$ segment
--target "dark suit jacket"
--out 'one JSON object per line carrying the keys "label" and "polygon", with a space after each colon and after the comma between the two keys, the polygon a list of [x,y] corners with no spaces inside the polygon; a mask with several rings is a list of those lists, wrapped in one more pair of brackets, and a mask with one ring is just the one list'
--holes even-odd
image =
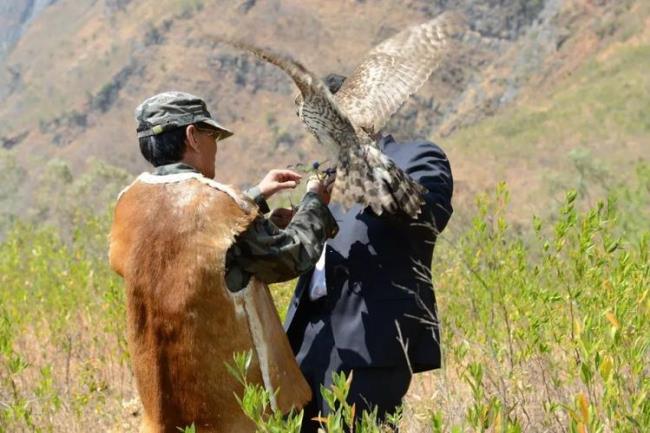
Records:
{"label": "dark suit jacket", "polygon": [[336,350],[343,366],[348,368],[404,366],[406,359],[402,347],[406,347],[411,367],[416,372],[440,367],[440,352],[434,293],[430,273],[433,249],[437,234],[445,228],[452,212],[451,200],[453,188],[452,174],[445,154],[439,147],[429,142],[396,143],[390,135],[379,141],[380,149],[415,180],[427,188],[426,203],[419,218],[413,221],[405,215],[388,215],[376,216],[369,208],[363,209],[358,205],[345,212],[337,205],[329,206],[339,225],[339,233],[327,244],[325,267],[328,296],[314,304],[307,294],[313,270],[299,279],[294,296],[288,310],[285,327],[295,354],[304,343],[304,329],[308,322],[313,322],[315,313],[328,329],[329,343],[316,342],[309,350],[320,352],[303,360],[329,358],[328,351]]}

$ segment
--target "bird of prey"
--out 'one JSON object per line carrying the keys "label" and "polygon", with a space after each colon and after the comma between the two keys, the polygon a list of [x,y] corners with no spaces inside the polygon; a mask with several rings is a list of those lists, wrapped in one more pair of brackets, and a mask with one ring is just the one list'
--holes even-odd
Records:
{"label": "bird of prey", "polygon": [[380,130],[405,101],[423,85],[433,71],[445,58],[465,31],[465,19],[458,12],[446,12],[427,22],[410,27],[381,43],[368,53],[336,94],[332,94],[325,83],[300,63],[288,56],[239,40],[219,38],[221,42],[249,51],[261,59],[278,67],[291,77],[300,92],[296,100],[298,115],[307,127],[327,149],[329,159],[336,162],[336,178],[332,199],[348,209],[355,203],[370,207],[375,214],[403,212],[415,219],[421,211],[424,188],[409,177],[378,149],[375,139]]}

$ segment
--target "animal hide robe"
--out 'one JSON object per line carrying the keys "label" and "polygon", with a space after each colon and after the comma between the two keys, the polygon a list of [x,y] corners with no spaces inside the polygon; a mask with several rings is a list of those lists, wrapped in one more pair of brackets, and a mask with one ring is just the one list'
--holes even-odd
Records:
{"label": "animal hide robe", "polygon": [[272,406],[283,412],[300,408],[312,397],[309,388],[296,363],[267,286],[253,277],[245,289],[236,293],[229,292],[225,280],[225,257],[236,236],[252,222],[256,215],[256,206],[239,192],[194,173],[158,176],[144,173],[119,196],[110,238],[110,264],[125,281],[126,289],[129,350],[139,393],[144,409],[142,433],[178,433],[177,429],[194,423],[200,433],[227,432],[254,432],[254,427],[240,409],[234,395],[242,395],[242,386],[228,373],[225,363],[232,362],[232,353],[253,350],[253,360],[248,372],[248,381],[264,385],[273,395]]}

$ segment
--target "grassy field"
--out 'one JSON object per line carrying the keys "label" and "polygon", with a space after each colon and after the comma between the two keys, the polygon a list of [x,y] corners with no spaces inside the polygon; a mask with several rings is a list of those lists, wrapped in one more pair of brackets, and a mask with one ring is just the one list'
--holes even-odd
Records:
{"label": "grassy field", "polygon": [[[511,227],[507,218],[508,194],[505,184],[498,185],[491,194],[477,196],[473,208],[464,209],[439,241],[433,268],[441,318],[445,367],[440,371],[416,376],[408,395],[401,424],[405,432],[644,432],[650,430],[650,356],[650,229],[649,225],[650,167],[639,163],[634,179],[611,188],[592,208],[585,206],[584,196],[569,192],[559,213],[530,220],[526,226]],[[135,431],[140,415],[125,345],[123,284],[108,268],[106,255],[110,210],[104,206],[128,180],[126,173],[98,163],[91,172],[75,177],[62,162],[52,161],[44,170],[41,190],[31,191],[37,199],[31,219],[50,223],[19,222],[3,214],[4,230],[0,248],[0,432],[40,432]],[[284,311],[293,286],[287,283],[273,288],[280,311]],[[3,153],[3,174],[10,177],[11,156]],[[57,195],[66,206],[45,206]]]}

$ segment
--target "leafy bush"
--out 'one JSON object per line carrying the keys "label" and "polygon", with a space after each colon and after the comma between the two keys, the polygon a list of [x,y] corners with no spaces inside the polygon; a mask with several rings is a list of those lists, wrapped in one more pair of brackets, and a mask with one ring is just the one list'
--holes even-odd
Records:
{"label": "leafy bush", "polygon": [[[261,385],[248,382],[246,377],[252,358],[252,352],[236,353],[233,357],[233,364],[226,364],[231,373],[244,387],[243,395],[237,398],[241,408],[248,418],[255,423],[257,432],[264,433],[299,433],[304,414],[301,410],[297,413],[293,411],[286,415],[271,409],[271,394]],[[330,388],[321,387],[321,392],[331,412],[316,419],[321,424],[321,429],[328,433],[345,433],[351,431],[359,433],[378,433],[387,430],[391,427],[383,426],[377,421],[377,411],[366,412],[357,415],[355,405],[351,405],[346,401],[353,375],[347,376],[343,373],[334,373],[333,382]]]}
{"label": "leafy bush", "polygon": [[[415,378],[400,421],[401,431],[460,432],[464,431],[535,432],[642,432],[650,430],[649,376],[650,322],[650,171],[647,165],[639,164],[635,181],[613,186],[605,199],[588,208],[577,193],[569,192],[559,213],[533,219],[531,226],[514,229],[508,223],[508,191],[502,184],[493,195],[478,196],[476,208],[466,227],[453,222],[438,243],[433,266],[440,313],[445,366],[440,372]],[[33,214],[22,223],[9,216],[1,222],[8,228],[0,242],[0,432],[136,431],[140,414],[125,343],[125,315],[122,282],[109,270],[106,253],[111,211],[105,206],[129,180],[123,172],[98,163],[91,171],[76,175],[55,161],[44,172],[51,181],[42,183]],[[271,412],[264,389],[247,386],[247,394],[241,396],[244,411],[257,422],[260,431],[296,431],[301,414],[285,418]],[[347,378],[338,376],[332,389],[322,391],[334,410],[322,420],[325,432],[337,432],[352,425],[351,414],[355,409],[345,403]],[[292,282],[271,287],[281,312],[285,311],[293,286]],[[355,432],[382,431],[372,413],[360,416]],[[247,358],[240,356],[233,366],[243,381]],[[10,190],[2,198],[11,200]]]}
{"label": "leafy bush", "polygon": [[[646,218],[639,221],[638,216],[648,213],[648,174],[641,169],[637,188],[624,188],[585,212],[577,210],[576,192],[569,192],[555,223],[537,218],[533,219],[533,237],[529,240],[513,235],[504,216],[508,195],[503,184],[498,189],[495,199],[480,197],[472,228],[462,234],[457,242],[446,247],[441,259],[436,261],[433,275],[439,275],[438,292],[443,295],[441,299],[446,369],[453,369],[468,386],[454,390],[451,398],[465,407],[464,420],[456,415],[454,422],[477,431],[492,429],[496,431],[593,431],[640,432],[650,428],[650,405],[647,398],[650,387],[647,364],[650,341],[650,301],[647,294],[650,289],[650,232]],[[634,196],[621,208],[616,197]],[[463,397],[468,390],[472,398]]]}

